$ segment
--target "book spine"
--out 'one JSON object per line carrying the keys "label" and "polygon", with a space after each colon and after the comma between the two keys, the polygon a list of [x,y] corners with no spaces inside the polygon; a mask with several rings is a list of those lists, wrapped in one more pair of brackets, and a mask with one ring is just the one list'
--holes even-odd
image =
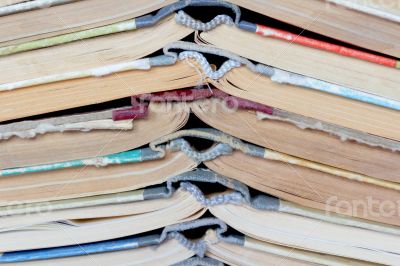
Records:
{"label": "book spine", "polygon": [[24,262],[36,260],[46,260],[67,257],[87,255],[106,252],[129,250],[147,246],[150,246],[159,244],[159,235],[147,235],[149,236],[135,237],[130,237],[126,239],[105,241],[92,243],[61,247],[32,250],[9,252],[3,253],[0,257],[0,263]]}
{"label": "book spine", "polygon": [[81,160],[76,160],[47,164],[31,166],[14,168],[0,170],[0,176],[10,176],[33,173],[52,171],[57,170],[71,168],[91,166],[102,167],[109,165],[122,164],[135,163],[160,158],[160,153],[147,148],[145,149],[138,149],[105,156],[97,157],[90,158]]}
{"label": "book spine", "polygon": [[113,110],[112,115],[112,119],[115,121],[125,120],[130,119],[137,120],[135,119],[140,119],[148,116],[148,107],[147,105],[139,104],[141,105],[134,106],[129,108]]}
{"label": "book spine", "polygon": [[274,73],[271,77],[271,80],[278,83],[283,83],[297,86],[301,87],[320,91],[339,96],[354,100],[376,105],[396,110],[400,110],[400,102],[395,100],[390,99],[369,93],[334,84],[313,78],[301,75],[278,69],[274,69]]}
{"label": "book spine", "polygon": [[382,65],[393,68],[400,68],[400,62],[397,60],[354,49],[314,39],[295,34],[285,31],[257,24],[255,33],[264,36],[286,41],[297,44],[317,49],[339,54],[343,56],[350,57]]}
{"label": "book spine", "polygon": [[130,19],[132,20],[117,23],[92,29],[85,30],[56,36],[37,40],[27,42],[19,44],[11,45],[0,48],[0,56],[10,55],[13,54],[32,50],[49,47],[72,42],[80,40],[107,35],[136,29],[136,24],[135,19]]}
{"label": "book spine", "polygon": [[208,89],[184,89],[162,92],[151,93],[132,96],[131,101],[133,106],[142,106],[141,101],[160,102],[170,102],[174,101],[179,102],[190,102],[210,98],[216,98],[224,101],[227,106],[232,109],[236,108],[256,111],[268,114],[273,114],[273,108],[268,106],[244,99],[234,96],[232,96],[222,91],[215,88]]}
{"label": "book spine", "polygon": [[274,28],[258,24],[251,23],[246,21],[241,21],[238,26],[242,29],[251,32],[253,32],[259,35],[289,42],[321,50],[327,51],[333,53],[339,54],[343,56],[355,58],[361,60],[386,66],[388,67],[400,69],[400,61],[395,59],[390,58],[350,48],[311,38],[302,36],[299,34],[294,34],[287,31],[281,30]]}
{"label": "book spine", "polygon": [[126,62],[107,65],[100,67],[88,69],[87,70],[67,72],[46,76],[9,83],[0,84],[0,91],[6,91],[18,89],[33,86],[51,83],[68,80],[91,77],[101,77],[120,72],[134,70],[149,70],[151,67],[149,58],[140,59]]}

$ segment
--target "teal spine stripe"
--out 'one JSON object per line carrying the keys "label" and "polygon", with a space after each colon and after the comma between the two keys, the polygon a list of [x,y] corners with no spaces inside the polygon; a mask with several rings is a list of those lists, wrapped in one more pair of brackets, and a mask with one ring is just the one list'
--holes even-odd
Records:
{"label": "teal spine stripe", "polygon": [[31,173],[35,173],[51,171],[63,169],[80,167],[89,166],[103,166],[117,164],[123,164],[141,162],[142,160],[142,150],[140,149],[114,154],[103,156],[79,160],[74,160],[70,161],[39,165],[6,169],[0,171],[0,176],[11,176]]}

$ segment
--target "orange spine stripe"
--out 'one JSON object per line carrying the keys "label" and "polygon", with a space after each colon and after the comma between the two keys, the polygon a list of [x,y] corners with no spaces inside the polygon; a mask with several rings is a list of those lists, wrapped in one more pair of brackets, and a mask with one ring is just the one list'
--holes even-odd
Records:
{"label": "orange spine stripe", "polygon": [[298,44],[314,48],[331,52],[339,54],[344,56],[351,57],[383,65],[394,68],[400,68],[400,61],[393,59],[349,48],[310,38],[284,31],[257,24],[256,34],[274,38],[289,41]]}

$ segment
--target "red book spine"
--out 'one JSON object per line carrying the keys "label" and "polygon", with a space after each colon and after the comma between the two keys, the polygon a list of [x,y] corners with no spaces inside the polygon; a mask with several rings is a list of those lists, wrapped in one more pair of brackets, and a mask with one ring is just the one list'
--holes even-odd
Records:
{"label": "red book spine", "polygon": [[215,88],[210,89],[185,89],[154,93],[132,96],[131,101],[133,106],[139,106],[143,105],[141,101],[164,102],[189,102],[203,99],[208,98],[217,98],[223,100],[229,108],[238,108],[242,109],[258,111],[273,115],[273,108],[271,107],[243,99],[238,97],[232,96],[222,91]]}
{"label": "red book spine", "polygon": [[148,106],[143,104],[139,104],[141,105],[136,105],[129,108],[123,109],[113,110],[112,115],[112,119],[115,121],[126,120],[131,119],[135,120],[143,118],[147,116],[148,114]]}
{"label": "red book spine", "polygon": [[289,32],[257,24],[256,34],[273,38],[283,40],[302,45],[306,46],[339,54],[344,56],[351,57],[370,62],[383,65],[394,68],[400,68],[400,61],[382,56],[376,55],[358,50],[318,40],[306,37],[299,35],[293,34]]}

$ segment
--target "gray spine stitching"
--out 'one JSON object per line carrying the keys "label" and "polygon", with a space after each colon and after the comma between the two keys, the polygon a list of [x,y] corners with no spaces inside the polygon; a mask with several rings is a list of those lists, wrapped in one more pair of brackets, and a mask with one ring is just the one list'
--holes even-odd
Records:
{"label": "gray spine stitching", "polygon": [[245,199],[246,202],[250,202],[250,194],[247,186],[239,181],[220,175],[208,169],[196,169],[196,170],[184,173],[176,176],[170,179],[169,182],[192,181],[198,182],[217,183],[241,193]]}
{"label": "gray spine stitching", "polygon": [[[181,130],[170,134],[160,138],[150,143],[150,148],[153,150],[165,153],[165,149],[158,145],[168,142],[167,149],[174,151],[182,150],[189,156],[193,156],[194,159],[202,159],[209,160],[222,155],[230,154],[232,151],[232,149],[239,150],[251,156],[258,157],[264,157],[264,148],[251,144],[245,143],[239,139],[221,132],[217,130],[213,129],[192,129],[190,130]],[[185,140],[181,139],[183,137],[194,137],[211,140],[219,143],[220,147],[216,146],[213,148],[215,152],[208,153],[209,157],[197,157],[198,152],[194,151],[190,146]]]}
{"label": "gray spine stitching", "polygon": [[[247,67],[252,71],[258,73],[271,77],[275,73],[275,69],[273,67],[261,64],[254,64],[249,60],[245,58],[239,56],[231,52],[225,50],[210,46],[206,45],[202,45],[186,42],[181,41],[177,41],[166,45],[163,49],[164,55],[169,56],[177,60],[178,58],[181,60],[190,57],[196,60],[202,68],[207,76],[213,79],[217,79],[223,76],[233,68],[238,67],[241,65],[245,65]],[[229,60],[225,62],[218,72],[218,75],[213,76],[209,62],[205,59],[203,55],[198,53],[206,53],[228,58]],[[180,53],[179,55],[175,52],[170,51],[171,49],[175,49],[186,50]]]}
{"label": "gray spine stitching", "polygon": [[244,236],[232,235],[226,236],[220,235],[222,234],[217,234],[219,240],[221,240],[227,243],[233,244],[235,245],[244,246],[245,242],[245,240]]}
{"label": "gray spine stitching", "polygon": [[207,257],[203,258],[197,257],[193,257],[191,258],[190,258],[181,262],[173,264],[172,266],[222,266],[225,265],[221,262],[217,260],[210,258]]}
{"label": "gray spine stitching", "polygon": [[232,154],[232,149],[229,145],[221,143],[218,144],[207,150],[203,152],[199,152],[193,149],[188,142],[183,139],[179,138],[179,139],[172,140],[169,144],[167,148],[173,151],[180,151],[184,152],[187,156],[196,162],[199,163],[206,161],[212,160],[222,155]]}
{"label": "gray spine stitching", "polygon": [[199,240],[197,241],[193,241],[188,239],[182,234],[180,232],[197,228],[208,226],[218,226],[218,228],[214,230],[217,234],[217,236],[220,236],[227,231],[227,225],[219,219],[213,218],[207,218],[186,222],[165,227],[160,237],[160,243],[167,239],[175,239],[181,244],[185,247],[194,252],[200,257],[204,257],[206,249],[206,243],[204,239]]}
{"label": "gray spine stitching", "polygon": [[194,196],[196,200],[202,204],[202,205],[207,207],[210,206],[214,206],[224,204],[235,204],[239,205],[243,203],[244,199],[242,195],[238,192],[234,192],[227,194],[222,194],[214,196],[210,198],[206,198],[201,190],[196,186],[188,182],[182,182],[180,185],[181,188],[189,192]]}
{"label": "gray spine stitching", "polygon": [[225,2],[221,0],[182,0],[175,3],[168,5],[161,9],[154,15],[147,15],[137,18],[136,19],[136,27],[138,28],[149,27],[155,25],[159,21],[176,11],[184,8],[190,6],[206,6],[210,7],[215,6],[219,6],[229,8],[235,13],[235,24],[239,24],[241,13],[240,8],[233,4]]}
{"label": "gray spine stitching", "polygon": [[202,53],[206,53],[228,58],[246,66],[253,71],[257,72],[256,66],[249,60],[245,58],[239,56],[231,52],[225,50],[210,46],[206,45],[201,45],[188,42],[180,41],[176,41],[178,42],[173,42],[163,47],[163,51],[165,55],[173,57],[178,59],[178,53],[169,51],[169,50],[174,49],[178,49],[188,51],[194,51]]}
{"label": "gray spine stitching", "polygon": [[184,51],[179,54],[179,60],[183,60],[187,58],[191,58],[196,59],[197,63],[199,64],[203,71],[206,76],[214,80],[218,80],[222,77],[233,68],[240,67],[241,65],[240,63],[231,59],[225,61],[219,69],[215,71],[213,71],[209,63],[204,56],[200,53],[192,51]]}
{"label": "gray spine stitching", "polygon": [[[207,169],[196,169],[196,170],[184,173],[173,177],[167,180],[167,185],[168,195],[172,194],[174,190],[172,184],[180,181],[180,188],[192,194],[199,203],[206,207],[224,204],[238,204],[236,205],[247,204],[256,209],[272,211],[278,211],[279,209],[280,199],[266,195],[259,195],[253,198],[251,196],[248,187],[244,184],[236,180],[225,177]],[[195,185],[187,181],[214,183],[218,183],[228,188],[235,190],[234,192],[214,196],[207,198],[201,190]]]}
{"label": "gray spine stitching", "polygon": [[198,20],[196,20],[191,17],[183,11],[182,10],[177,13],[175,17],[175,21],[179,24],[183,25],[196,30],[207,31],[211,30],[217,27],[218,25],[223,24],[231,25],[234,24],[232,18],[226,15],[219,15],[210,21],[206,23],[204,23]]}

